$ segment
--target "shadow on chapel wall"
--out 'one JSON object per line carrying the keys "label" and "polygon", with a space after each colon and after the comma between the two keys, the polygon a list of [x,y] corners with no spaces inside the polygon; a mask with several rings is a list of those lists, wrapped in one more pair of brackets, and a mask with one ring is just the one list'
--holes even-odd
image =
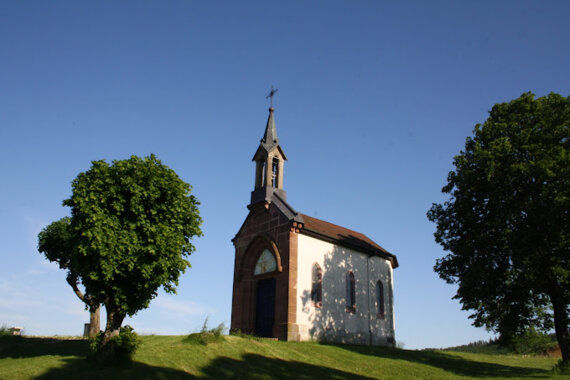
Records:
{"label": "shadow on chapel wall", "polygon": [[[371,278],[368,274],[368,268],[367,259],[356,255],[349,254],[348,250],[340,246],[334,246],[333,250],[325,256],[322,269],[322,307],[318,308],[314,306],[311,297],[311,290],[304,290],[301,295],[302,311],[310,314],[308,331],[312,339],[327,343],[372,344],[390,344],[393,340],[389,321],[383,318],[391,318],[392,306],[386,303],[391,301],[391,297],[386,296],[390,292],[389,287],[390,283],[386,277]],[[376,290],[373,285],[379,278],[383,281],[385,289],[385,303],[386,316],[381,319],[377,318],[377,305],[375,295]],[[355,279],[355,293],[356,305],[354,313],[347,312],[347,283],[346,276],[349,271],[353,272]],[[370,290],[370,300],[368,295]],[[378,336],[381,338],[371,338]]]}

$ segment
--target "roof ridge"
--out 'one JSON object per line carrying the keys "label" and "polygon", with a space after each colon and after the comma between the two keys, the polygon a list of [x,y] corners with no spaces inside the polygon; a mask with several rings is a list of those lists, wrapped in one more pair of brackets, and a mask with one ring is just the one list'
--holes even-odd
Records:
{"label": "roof ridge", "polygon": [[359,251],[375,255],[379,255],[388,258],[392,261],[394,268],[398,266],[397,257],[378,244],[373,240],[364,234],[354,230],[300,213],[299,214],[304,221],[301,232],[305,231],[310,235],[321,236],[330,239],[334,242]]}

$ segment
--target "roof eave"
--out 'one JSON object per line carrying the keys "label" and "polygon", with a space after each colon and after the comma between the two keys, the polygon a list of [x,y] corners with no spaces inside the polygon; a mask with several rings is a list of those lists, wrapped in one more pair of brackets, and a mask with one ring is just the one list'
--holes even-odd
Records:
{"label": "roof eave", "polygon": [[366,254],[370,256],[376,256],[389,260],[393,269],[397,268],[399,265],[396,256],[390,252],[381,250],[374,247],[367,248],[352,244],[350,242],[344,241],[332,236],[316,231],[312,230],[305,225],[299,232],[308,236],[312,237],[348,248]]}

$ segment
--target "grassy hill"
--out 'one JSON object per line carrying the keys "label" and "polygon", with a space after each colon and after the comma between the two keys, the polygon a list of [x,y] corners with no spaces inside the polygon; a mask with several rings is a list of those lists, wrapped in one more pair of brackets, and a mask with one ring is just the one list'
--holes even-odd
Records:
{"label": "grassy hill", "polygon": [[421,351],[359,346],[322,345],[317,343],[292,343],[233,336],[226,337],[225,341],[206,345],[188,343],[183,336],[142,336],[143,344],[134,356],[134,363],[127,367],[101,368],[87,361],[85,357],[88,352],[88,342],[82,339],[46,338],[25,337],[18,339],[0,339],[0,379],[205,379],[453,379],[486,378],[490,379],[537,378],[570,378],[570,376],[556,375],[551,370],[559,358],[534,356],[506,355],[493,355],[433,350]]}

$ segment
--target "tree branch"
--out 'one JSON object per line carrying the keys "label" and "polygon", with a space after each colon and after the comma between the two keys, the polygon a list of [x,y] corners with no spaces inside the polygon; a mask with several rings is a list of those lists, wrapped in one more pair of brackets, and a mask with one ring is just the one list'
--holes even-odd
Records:
{"label": "tree branch", "polygon": [[85,296],[84,295],[78,287],[78,275],[70,271],[68,274],[66,279],[67,281],[74,291],[78,298],[84,302],[86,302]]}
{"label": "tree branch", "polygon": [[69,284],[72,288],[79,299],[89,306],[91,310],[95,310],[96,309],[98,305],[94,305],[93,303],[93,299],[89,296],[85,296],[78,287],[79,279],[78,281],[78,276],[75,272],[69,271],[66,279]]}

